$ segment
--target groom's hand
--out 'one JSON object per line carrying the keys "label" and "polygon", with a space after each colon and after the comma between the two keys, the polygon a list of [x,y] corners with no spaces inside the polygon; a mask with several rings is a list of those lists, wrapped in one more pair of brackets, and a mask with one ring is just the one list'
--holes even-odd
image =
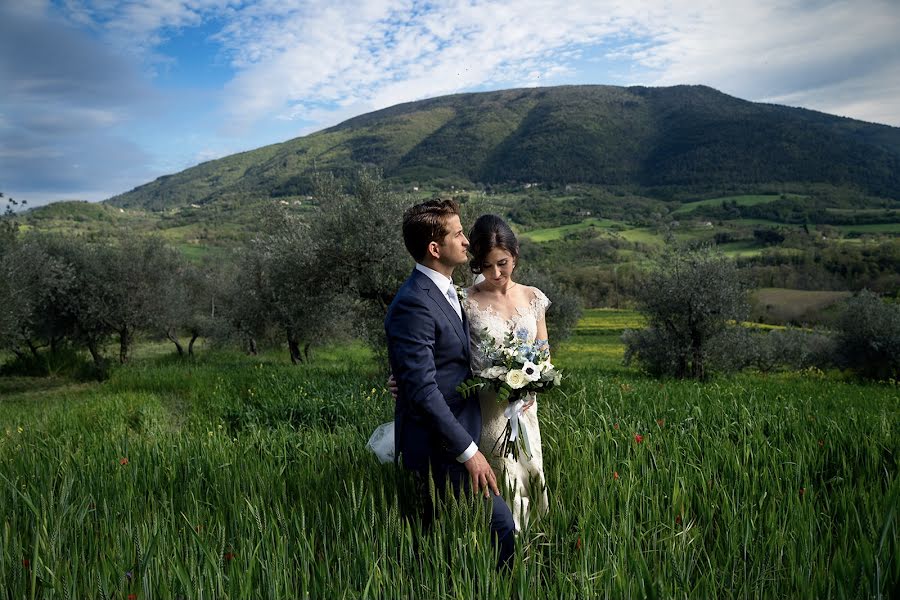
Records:
{"label": "groom's hand", "polygon": [[489,491],[493,491],[496,496],[500,494],[493,470],[481,452],[479,450],[474,456],[464,463],[464,465],[468,472],[471,478],[473,489],[476,494],[483,491],[485,497],[489,498]]}

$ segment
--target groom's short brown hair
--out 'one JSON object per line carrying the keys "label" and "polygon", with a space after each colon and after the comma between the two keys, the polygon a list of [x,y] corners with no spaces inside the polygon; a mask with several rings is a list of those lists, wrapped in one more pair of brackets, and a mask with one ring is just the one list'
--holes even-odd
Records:
{"label": "groom's short brown hair", "polygon": [[452,215],[459,215],[459,206],[453,199],[434,199],[415,205],[406,210],[403,217],[402,231],[405,246],[414,259],[418,262],[426,257],[429,244],[434,241],[439,242],[449,233],[447,222]]}

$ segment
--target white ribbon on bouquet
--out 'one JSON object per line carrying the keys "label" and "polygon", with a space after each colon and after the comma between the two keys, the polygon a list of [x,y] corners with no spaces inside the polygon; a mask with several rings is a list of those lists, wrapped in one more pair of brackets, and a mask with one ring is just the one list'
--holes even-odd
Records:
{"label": "white ribbon on bouquet", "polygon": [[516,444],[521,433],[522,440],[522,444],[526,453],[530,458],[531,452],[526,429],[523,423],[520,427],[519,418],[524,414],[524,406],[529,402],[533,401],[535,396],[534,392],[529,392],[526,397],[515,401],[508,404],[504,411],[504,415],[509,421],[510,428],[509,443]]}

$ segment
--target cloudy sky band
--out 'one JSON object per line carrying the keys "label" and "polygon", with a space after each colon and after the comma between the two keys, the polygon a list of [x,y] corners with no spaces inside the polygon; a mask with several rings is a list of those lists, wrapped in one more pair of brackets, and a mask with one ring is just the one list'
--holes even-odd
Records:
{"label": "cloudy sky band", "polygon": [[900,49],[894,33],[900,23],[900,3],[890,0],[751,0],[659,0],[643,2],[608,0],[454,0],[431,2],[408,0],[134,0],[24,0],[0,7],[0,81],[5,93],[0,103],[0,181],[5,193],[37,203],[64,198],[101,199],[198,162],[306,134],[350,117],[403,102],[452,93],[529,86],[583,83],[665,85],[701,83],[745,99],[789,104],[896,126],[900,125]]}

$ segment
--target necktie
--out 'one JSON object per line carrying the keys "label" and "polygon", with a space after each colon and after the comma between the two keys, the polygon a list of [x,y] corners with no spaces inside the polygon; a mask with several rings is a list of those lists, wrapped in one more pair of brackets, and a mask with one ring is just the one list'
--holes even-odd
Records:
{"label": "necktie", "polygon": [[451,285],[448,289],[446,295],[450,304],[453,308],[461,321],[462,317],[461,309],[458,298],[456,292],[455,287]]}

